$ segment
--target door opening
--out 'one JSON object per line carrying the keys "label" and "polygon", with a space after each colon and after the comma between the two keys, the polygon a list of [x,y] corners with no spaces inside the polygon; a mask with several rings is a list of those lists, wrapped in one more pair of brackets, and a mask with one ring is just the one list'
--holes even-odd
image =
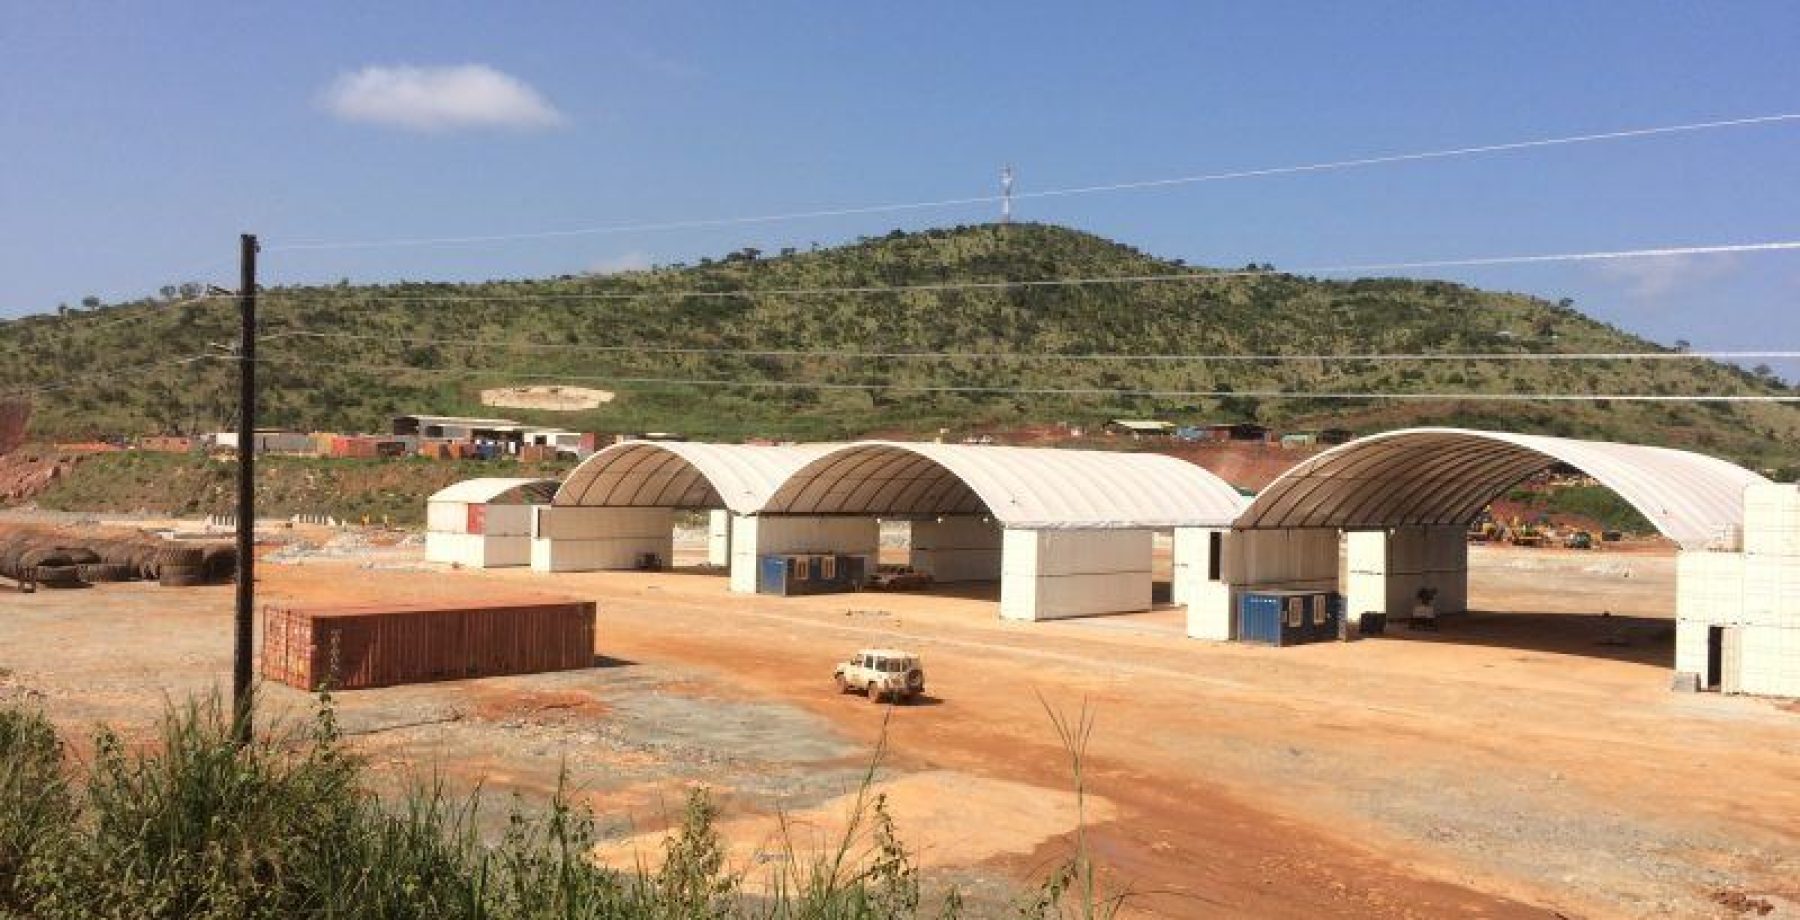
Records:
{"label": "door opening", "polygon": [[1724,638],[1725,628],[1721,626],[1709,626],[1707,637],[1707,664],[1704,679],[1705,689],[1715,691],[1720,689],[1722,683]]}

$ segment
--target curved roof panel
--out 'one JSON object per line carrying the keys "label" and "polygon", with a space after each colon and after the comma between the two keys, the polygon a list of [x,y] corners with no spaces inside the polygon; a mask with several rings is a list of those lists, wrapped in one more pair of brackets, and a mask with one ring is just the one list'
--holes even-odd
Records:
{"label": "curved roof panel", "polygon": [[875,441],[843,445],[805,465],[774,492],[763,510],[769,513],[816,514],[920,514],[989,513],[1004,526],[1019,528],[1160,528],[1180,526],[1229,526],[1246,504],[1235,488],[1200,466],[1164,455],[1057,449]]}
{"label": "curved roof panel", "polygon": [[1744,488],[1765,479],[1756,473],[1706,455],[1659,447],[1461,429],[1422,427],[1368,436],[1319,454],[1281,476],[1254,499],[1236,525],[1244,529],[1311,527],[1355,528],[1426,524],[1469,524],[1488,503],[1514,485],[1561,462],[1573,466],[1615,491],[1669,538],[1686,547],[1703,547],[1719,525],[1742,524]]}
{"label": "curved roof panel", "polygon": [[473,504],[490,503],[522,503],[533,504],[548,503],[560,484],[552,479],[512,478],[477,478],[455,483],[429,496],[427,502],[456,502]]}
{"label": "curved roof panel", "polygon": [[711,444],[691,442],[632,441],[612,445],[592,455],[572,472],[556,495],[553,503],[560,506],[723,508],[742,514],[756,513],[790,474],[832,449],[834,445],[767,446]]}

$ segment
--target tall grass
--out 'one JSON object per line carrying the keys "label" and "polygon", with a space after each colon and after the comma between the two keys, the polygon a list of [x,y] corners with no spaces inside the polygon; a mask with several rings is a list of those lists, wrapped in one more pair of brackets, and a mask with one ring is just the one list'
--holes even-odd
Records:
{"label": "tall grass", "polygon": [[[384,802],[367,789],[364,764],[342,745],[329,695],[310,724],[235,746],[227,713],[215,697],[169,708],[155,743],[133,748],[109,730],[96,733],[91,761],[77,763],[41,713],[14,705],[0,706],[0,918],[320,918],[520,920],[592,918],[846,920],[961,916],[965,905],[953,889],[925,906],[918,871],[874,782],[879,750],[856,795],[846,830],[827,847],[798,847],[783,823],[784,856],[761,888],[747,892],[743,874],[728,865],[713,803],[704,790],[693,792],[679,824],[668,834],[661,868],[620,872],[598,867],[589,857],[595,841],[593,817],[561,786],[544,809],[514,808],[499,841],[485,842],[477,832],[480,795],[457,798],[439,782],[419,783],[398,801]],[[1078,838],[1076,856],[1014,910],[1020,917],[1107,917],[1117,906],[1098,892],[1083,838]],[[1051,713],[1075,766],[1078,801],[1084,793],[1081,751],[1092,723],[1085,710],[1077,723]]]}

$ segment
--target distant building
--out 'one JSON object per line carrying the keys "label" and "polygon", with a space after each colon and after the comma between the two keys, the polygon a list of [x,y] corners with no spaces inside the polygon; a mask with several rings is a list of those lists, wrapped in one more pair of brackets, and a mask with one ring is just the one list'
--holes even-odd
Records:
{"label": "distant building", "polygon": [[1115,419],[1107,422],[1106,429],[1110,433],[1131,435],[1134,439],[1146,437],[1167,437],[1173,434],[1177,426],[1171,422],[1156,420],[1124,419]]}
{"label": "distant building", "polygon": [[1200,427],[1205,440],[1219,441],[1260,442],[1269,440],[1270,431],[1267,427],[1251,423],[1214,423]]}
{"label": "distant building", "polygon": [[522,443],[522,434],[526,427],[512,419],[421,415],[403,415],[392,418],[392,433],[397,436],[410,436],[422,439],[460,441],[489,441],[514,444]]}
{"label": "distant building", "polygon": [[163,453],[191,453],[197,448],[198,444],[194,438],[183,436],[148,436],[137,439],[134,445],[139,451]]}
{"label": "distant building", "polygon": [[1355,439],[1355,435],[1351,430],[1340,428],[1327,428],[1318,432],[1318,443],[1322,445],[1339,445],[1347,443]]}
{"label": "distant building", "polygon": [[[258,429],[254,434],[254,452],[258,454],[311,455],[316,454],[316,442],[312,434],[279,429]],[[207,446],[216,449],[236,451],[239,447],[239,436],[236,431],[212,433],[203,439]]]}

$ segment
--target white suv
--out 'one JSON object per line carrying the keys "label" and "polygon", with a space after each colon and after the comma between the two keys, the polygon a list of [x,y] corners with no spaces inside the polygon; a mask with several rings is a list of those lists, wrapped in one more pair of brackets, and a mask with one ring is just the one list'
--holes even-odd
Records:
{"label": "white suv", "polygon": [[910,653],[888,649],[866,649],[858,652],[848,661],[838,664],[833,678],[840,692],[865,692],[870,702],[880,702],[884,695],[896,703],[908,701],[922,694],[925,688],[924,675],[920,658]]}

